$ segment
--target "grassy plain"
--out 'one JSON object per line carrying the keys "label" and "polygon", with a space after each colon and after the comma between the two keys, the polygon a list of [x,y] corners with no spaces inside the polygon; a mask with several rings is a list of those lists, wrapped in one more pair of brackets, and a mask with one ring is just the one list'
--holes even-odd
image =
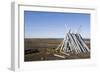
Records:
{"label": "grassy plain", "polygon": [[[82,53],[78,55],[76,54],[70,54],[70,56],[66,56],[65,58],[61,58],[53,55],[56,54],[54,53],[58,54],[62,55],[61,54],[60,52],[56,52],[55,50],[57,47],[61,42],[62,40],[63,42],[63,38],[25,38],[24,41],[24,60],[25,62],[30,61],[38,61],[51,60],[55,60],[70,59],[83,59],[90,58],[90,53],[86,53],[84,54]],[[85,42],[90,49],[90,39],[84,39]]]}

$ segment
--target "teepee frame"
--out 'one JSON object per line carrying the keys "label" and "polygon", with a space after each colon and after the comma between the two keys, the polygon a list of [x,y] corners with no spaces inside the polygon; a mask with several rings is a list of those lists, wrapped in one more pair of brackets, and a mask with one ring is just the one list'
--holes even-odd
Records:
{"label": "teepee frame", "polygon": [[71,31],[70,29],[68,33],[66,33],[64,40],[60,43],[62,44],[58,45],[59,46],[55,49],[58,50],[62,53],[69,55],[69,53],[73,53],[77,54],[82,53],[86,53],[90,52],[90,50],[87,46],[82,37],[79,33],[71,33]]}

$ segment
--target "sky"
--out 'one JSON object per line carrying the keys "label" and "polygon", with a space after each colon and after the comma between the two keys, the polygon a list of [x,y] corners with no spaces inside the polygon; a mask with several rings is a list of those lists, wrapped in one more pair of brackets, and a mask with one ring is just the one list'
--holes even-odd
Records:
{"label": "sky", "polygon": [[[24,34],[25,38],[64,38],[65,36],[65,32],[66,34],[69,30],[70,28],[71,30],[71,32],[75,33],[77,32],[81,34],[83,38],[90,38],[90,14],[80,13],[68,13],[54,12],[50,12],[34,11],[24,11],[24,31],[25,29]],[[66,24],[66,28],[65,26]]]}

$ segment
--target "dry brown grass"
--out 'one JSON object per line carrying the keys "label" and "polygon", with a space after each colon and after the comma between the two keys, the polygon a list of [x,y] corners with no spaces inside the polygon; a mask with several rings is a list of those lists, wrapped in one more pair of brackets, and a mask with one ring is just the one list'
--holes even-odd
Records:
{"label": "dry brown grass", "polygon": [[[64,59],[70,60],[68,59],[83,59],[90,58],[90,53],[79,53],[81,54],[70,53],[70,56],[67,56],[61,53],[56,51],[55,49],[60,43],[63,39],[25,39],[25,43],[24,41],[25,46],[23,47],[25,47],[24,51],[25,49],[24,60],[25,61],[38,61],[53,60],[62,60],[63,58],[57,57],[53,55],[56,54],[63,55],[67,58]],[[90,47],[90,43],[87,43],[87,46]]]}

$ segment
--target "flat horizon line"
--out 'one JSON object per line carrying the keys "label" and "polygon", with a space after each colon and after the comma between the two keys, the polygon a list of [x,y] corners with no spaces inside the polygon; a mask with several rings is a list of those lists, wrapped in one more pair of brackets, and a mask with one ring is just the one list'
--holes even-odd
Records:
{"label": "flat horizon line", "polygon": [[[63,38],[23,38],[26,39],[65,39]],[[85,39],[91,39],[89,38],[82,38]]]}

